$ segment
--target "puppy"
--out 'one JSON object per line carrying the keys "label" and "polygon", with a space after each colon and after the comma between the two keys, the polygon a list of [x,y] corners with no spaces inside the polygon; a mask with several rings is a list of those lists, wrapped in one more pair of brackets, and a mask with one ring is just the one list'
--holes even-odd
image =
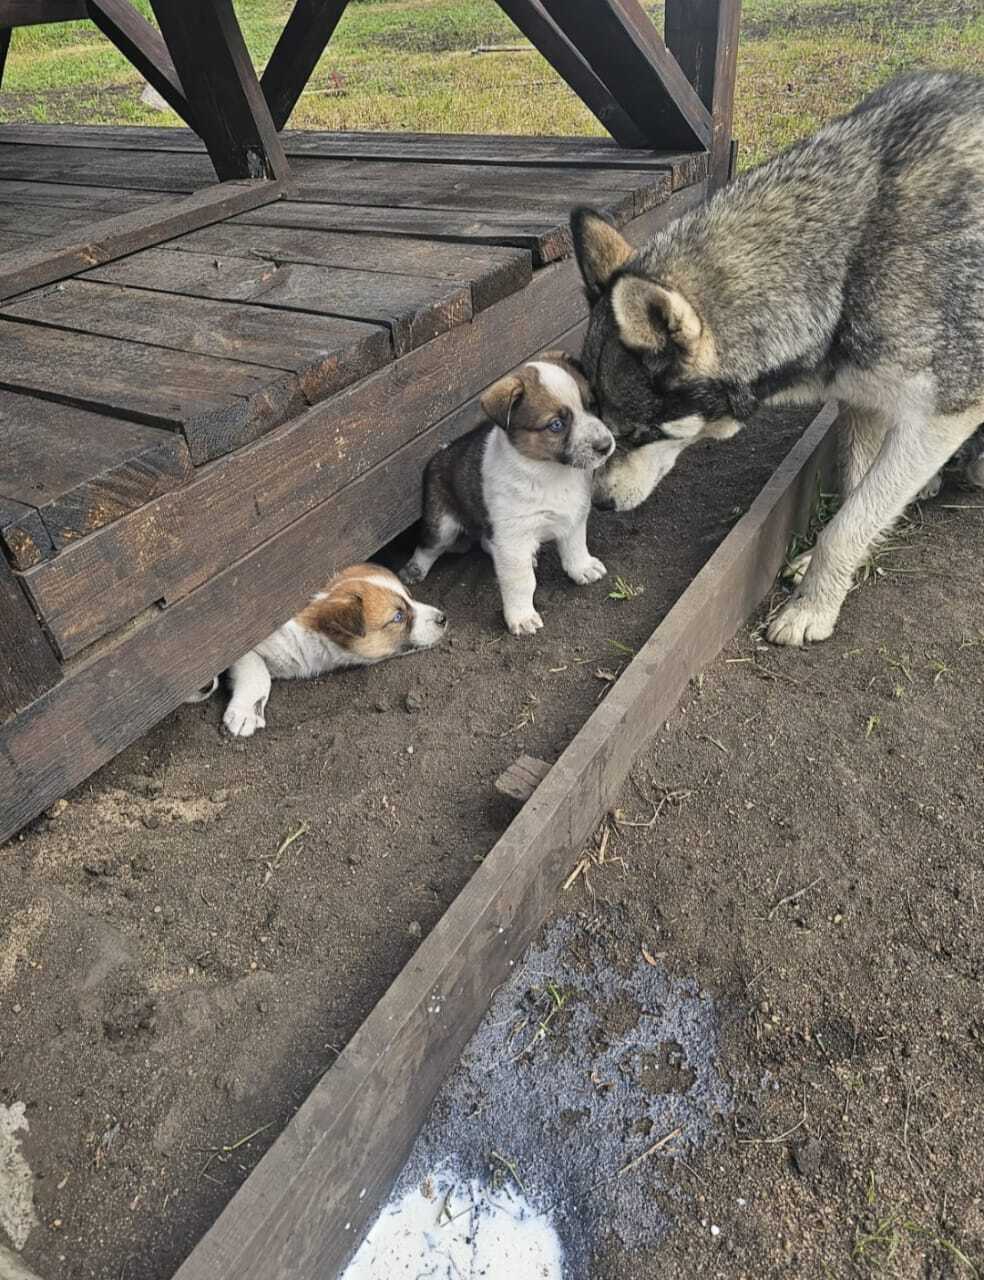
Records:
{"label": "puppy", "polygon": [[[447,630],[446,614],[433,607],[412,600],[395,574],[375,564],[361,564],[347,568],[330,580],[302,611],[238,661],[228,671],[232,694],[222,721],[232,736],[247,737],[265,725],[265,709],[273,678],[284,679],[313,677],[347,666],[375,664],[386,659],[437,645]],[[217,676],[211,685],[187,701],[198,702],[208,699],[218,686]]]}
{"label": "puppy", "polygon": [[440,555],[451,548],[464,549],[477,536],[494,561],[507,627],[514,636],[533,634],[544,625],[534,606],[536,555],[541,544],[555,539],[566,575],[581,585],[597,581],[607,573],[604,564],[588,552],[585,530],[591,505],[592,473],[608,459],[615,447],[613,436],[594,413],[590,388],[578,364],[562,352],[552,352],[496,382],[481,399],[482,408],[489,420],[432,457],[425,472],[423,526],[420,544],[400,576],[407,585],[422,581]]}

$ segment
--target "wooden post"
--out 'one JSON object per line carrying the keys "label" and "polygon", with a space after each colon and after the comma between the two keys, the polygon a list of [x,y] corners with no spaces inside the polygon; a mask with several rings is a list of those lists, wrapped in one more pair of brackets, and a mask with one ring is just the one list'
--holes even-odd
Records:
{"label": "wooden post", "polygon": [[145,79],[193,130],[199,130],[164,40],[158,31],[126,0],[88,0],[89,15],[94,23],[136,68]]}
{"label": "wooden post", "polygon": [[0,721],[6,720],[57,683],[61,675],[61,667],[22,588],[0,553]]}
{"label": "wooden post", "polygon": [[261,84],[276,128],[281,129],[285,126],[297,101],[314,70],[348,4],[348,0],[297,0],[262,76]]}
{"label": "wooden post", "polygon": [[240,178],[286,178],[289,166],[248,52],[230,0],[194,0],[194,4],[178,0],[150,0],[199,133],[206,146],[220,180]]}
{"label": "wooden post", "polygon": [[621,146],[629,148],[647,147],[646,133],[634,123],[609,89],[595,73],[589,63],[545,10],[540,0],[498,0],[499,5],[514,24],[545,58]]}
{"label": "wooden post", "polygon": [[732,175],[732,126],[741,2],[737,0],[665,0],[665,42],[713,118],[709,172],[711,190],[715,190],[727,183]]}
{"label": "wooden post", "polygon": [[2,88],[3,77],[5,68],[6,60],[9,49],[11,37],[11,28],[0,28],[0,88]]}

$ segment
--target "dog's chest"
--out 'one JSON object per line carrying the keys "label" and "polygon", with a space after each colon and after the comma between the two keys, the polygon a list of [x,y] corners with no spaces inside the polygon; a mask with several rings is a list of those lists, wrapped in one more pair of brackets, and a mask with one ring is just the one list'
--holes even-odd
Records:
{"label": "dog's chest", "polygon": [[494,531],[528,535],[544,541],[564,536],[585,518],[590,506],[591,474],[565,466],[542,464],[530,466],[507,465],[485,466],[483,491],[490,522]]}

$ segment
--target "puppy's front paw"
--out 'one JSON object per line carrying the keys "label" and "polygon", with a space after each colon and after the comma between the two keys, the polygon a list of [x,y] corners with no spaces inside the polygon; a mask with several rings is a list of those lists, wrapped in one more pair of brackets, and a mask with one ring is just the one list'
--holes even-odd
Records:
{"label": "puppy's front paw", "polygon": [[568,577],[573,581],[581,585],[586,585],[600,580],[606,575],[607,569],[603,562],[593,556],[583,562],[571,567],[566,570]]}
{"label": "puppy's front paw", "polygon": [[265,727],[264,706],[262,702],[246,706],[231,701],[223,716],[223,724],[230,735],[236,737],[250,737],[259,729]]}
{"label": "puppy's front paw", "polygon": [[398,576],[400,580],[403,584],[408,586],[418,584],[426,577],[426,573],[414,557],[399,571]]}
{"label": "puppy's front paw", "polygon": [[534,608],[525,613],[506,613],[506,623],[511,634],[517,637],[534,634],[543,627],[543,620]]}
{"label": "puppy's front paw", "polygon": [[832,634],[836,624],[838,612],[820,608],[815,603],[805,599],[793,597],[783,608],[767,629],[767,639],[775,645],[801,647],[808,642],[818,642],[828,639]]}

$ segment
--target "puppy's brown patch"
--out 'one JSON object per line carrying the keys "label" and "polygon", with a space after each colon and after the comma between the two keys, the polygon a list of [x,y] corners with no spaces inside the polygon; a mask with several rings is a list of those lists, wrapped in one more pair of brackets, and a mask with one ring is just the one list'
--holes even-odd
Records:
{"label": "puppy's brown patch", "polygon": [[413,609],[395,575],[380,566],[365,564],[349,567],[329,582],[322,593],[297,616],[298,624],[319,632],[365,662],[376,662],[393,656],[405,648],[413,620]]}
{"label": "puppy's brown patch", "polygon": [[[544,384],[539,371],[533,364],[524,365],[517,373],[508,375],[492,386],[482,398],[482,407],[486,414],[507,432],[514,447],[525,456],[536,461],[559,461],[565,456],[574,412],[581,407],[573,401],[578,394],[584,407],[589,408],[591,400],[590,387],[578,363],[562,351],[551,351],[540,359],[557,365],[575,381],[570,401],[558,399],[556,392]],[[564,424],[564,431],[552,431],[548,425],[559,420]]]}

